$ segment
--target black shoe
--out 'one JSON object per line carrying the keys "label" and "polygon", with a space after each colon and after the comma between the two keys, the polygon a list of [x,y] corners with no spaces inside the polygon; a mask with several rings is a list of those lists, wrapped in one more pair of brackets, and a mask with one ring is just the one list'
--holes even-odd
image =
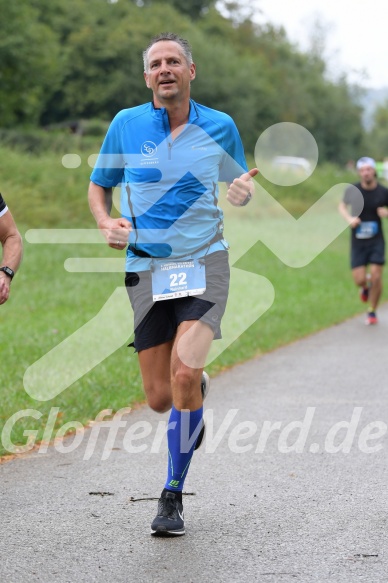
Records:
{"label": "black shoe", "polygon": [[[209,391],[210,385],[210,378],[208,374],[204,371],[203,370],[201,381],[201,391],[203,400],[205,399]],[[205,432],[205,424],[203,420],[202,421],[202,426],[198,436],[194,450],[197,450],[201,445],[202,444]]]}
{"label": "black shoe", "polygon": [[176,536],[185,535],[183,506],[179,501],[175,493],[167,491],[162,493],[161,497],[158,502],[158,508],[157,515],[151,525],[151,534],[155,536]]}
{"label": "black shoe", "polygon": [[208,374],[204,371],[203,370],[201,381],[201,391],[203,400],[205,400],[210,388],[210,378]]}
{"label": "black shoe", "polygon": [[205,423],[202,419],[202,426],[197,438],[196,445],[195,443],[194,451],[198,449],[201,445],[202,444],[205,432]]}

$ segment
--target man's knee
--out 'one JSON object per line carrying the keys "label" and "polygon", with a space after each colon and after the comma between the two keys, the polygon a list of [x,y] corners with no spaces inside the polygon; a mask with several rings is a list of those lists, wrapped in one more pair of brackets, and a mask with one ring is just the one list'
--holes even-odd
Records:
{"label": "man's knee", "polygon": [[371,277],[371,282],[376,284],[381,283],[382,279],[383,271],[383,266],[381,265],[373,264],[375,265],[371,265],[370,271]]}
{"label": "man's knee", "polygon": [[352,273],[355,285],[358,286],[365,286],[366,284],[366,269],[364,268],[355,268]]}
{"label": "man's knee", "polygon": [[365,287],[367,283],[367,282],[366,278],[356,277],[358,278],[354,278],[354,282],[357,287]]}
{"label": "man's knee", "polygon": [[200,395],[201,386],[200,377],[200,370],[183,366],[173,373],[174,400],[174,404],[177,404],[181,408],[190,408],[192,401],[197,399]]}
{"label": "man's knee", "polygon": [[371,282],[372,286],[376,286],[374,287],[381,285],[382,281],[382,276],[381,272],[377,272],[379,273],[372,273],[371,276]]}
{"label": "man's knee", "polygon": [[150,408],[159,413],[163,413],[167,411],[171,408],[172,404],[171,387],[160,383],[156,383],[151,386],[145,386],[144,389],[147,397],[147,401]]}

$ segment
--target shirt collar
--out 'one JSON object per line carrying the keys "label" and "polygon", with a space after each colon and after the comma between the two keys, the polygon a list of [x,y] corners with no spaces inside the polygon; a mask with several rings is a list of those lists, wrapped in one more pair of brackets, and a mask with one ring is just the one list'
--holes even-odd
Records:
{"label": "shirt collar", "polygon": [[[153,102],[150,102],[150,111],[152,116],[158,119],[163,119],[167,115],[167,111],[165,107],[159,108],[155,108]],[[190,98],[190,106],[188,123],[191,124],[197,120],[199,116],[196,102]]]}

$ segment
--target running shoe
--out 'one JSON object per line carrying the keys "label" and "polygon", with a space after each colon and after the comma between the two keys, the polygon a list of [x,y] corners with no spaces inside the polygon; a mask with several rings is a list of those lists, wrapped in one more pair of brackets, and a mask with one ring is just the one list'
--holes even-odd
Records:
{"label": "running shoe", "polygon": [[201,391],[203,400],[205,400],[206,397],[209,391],[210,385],[210,378],[208,374],[204,371],[203,370],[201,381]]}
{"label": "running shoe", "polygon": [[151,525],[151,535],[155,536],[168,537],[179,536],[185,534],[183,505],[179,501],[176,494],[174,492],[166,491],[168,492],[163,492],[158,502],[158,507],[157,514]]}
{"label": "running shoe", "polygon": [[[201,385],[201,391],[203,400],[205,399],[209,391],[210,385],[210,378],[208,374],[207,374],[204,370],[202,374]],[[201,445],[202,444],[205,432],[205,424],[203,420],[202,421],[202,426],[198,436],[194,450],[197,450]]]}
{"label": "running shoe", "polygon": [[367,317],[365,323],[367,325],[376,325],[378,322],[375,312],[371,311],[367,313]]}
{"label": "running shoe", "polygon": [[198,449],[201,445],[202,444],[205,432],[205,423],[202,418],[201,424],[202,422],[202,426],[198,435],[196,443],[194,449],[194,451]]}
{"label": "running shoe", "polygon": [[369,295],[369,287],[362,287],[360,290],[360,297],[361,301],[365,303],[368,301]]}

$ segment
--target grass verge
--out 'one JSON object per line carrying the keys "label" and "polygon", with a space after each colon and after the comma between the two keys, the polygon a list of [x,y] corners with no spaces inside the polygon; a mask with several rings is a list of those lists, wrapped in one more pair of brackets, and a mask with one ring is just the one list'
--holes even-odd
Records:
{"label": "grass verge", "polygon": [[[26,242],[23,265],[13,284],[11,298],[1,309],[0,347],[3,365],[0,374],[1,400],[0,428],[21,451],[27,440],[26,431],[33,432],[33,440],[41,441],[52,406],[58,408],[54,426],[53,436],[71,422],[85,424],[103,410],[109,409],[113,412],[144,400],[136,356],[125,343],[107,358],[53,399],[41,401],[31,398],[24,389],[23,377],[29,366],[67,338],[95,316],[116,288],[123,285],[123,275],[119,273],[68,273],[63,265],[68,257],[122,258],[124,269],[124,254],[108,249],[105,245],[33,244]],[[275,299],[265,313],[248,327],[207,369],[213,376],[222,370],[349,318],[363,310],[348,270],[348,233],[344,232],[304,267],[294,268],[286,265],[259,240],[253,243],[249,233],[260,226],[262,220],[260,207],[250,205],[244,209],[227,209],[227,229],[240,252],[235,266],[242,271],[263,276],[271,282],[275,290]],[[2,173],[3,193],[23,233],[30,227],[48,228],[52,227],[95,228],[86,203],[86,190],[90,170],[84,162],[79,169],[71,171],[62,167],[56,154],[48,154],[39,158],[3,151],[8,167]],[[352,178],[331,168],[315,170],[317,175],[298,188],[274,190],[273,195],[297,217],[313,204],[335,181],[343,182]],[[256,286],[238,288],[235,306],[241,304],[241,315],[237,306],[234,318],[242,317],[245,305],[259,301]],[[9,419],[23,411],[21,418],[12,423]],[[2,439],[0,454],[8,454]],[[270,186],[261,180],[263,186],[270,191]],[[274,221],[274,229],[283,229]],[[100,343],[106,342],[102,333]],[[24,175],[17,174],[18,166]]]}

